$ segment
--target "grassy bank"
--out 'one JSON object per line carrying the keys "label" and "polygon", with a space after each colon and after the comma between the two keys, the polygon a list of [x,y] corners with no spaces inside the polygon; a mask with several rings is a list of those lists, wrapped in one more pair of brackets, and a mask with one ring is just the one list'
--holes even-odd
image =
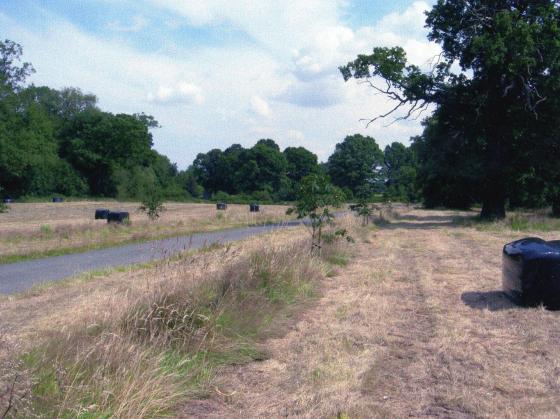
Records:
{"label": "grassy bank", "polygon": [[[19,358],[20,366],[4,376],[5,382],[19,376],[14,394],[12,411],[24,416],[33,415],[44,417],[151,417],[171,414],[186,398],[204,395],[211,388],[215,375],[224,366],[267,358],[262,343],[268,338],[281,335],[304,308],[320,294],[320,282],[348,261],[347,245],[338,240],[326,246],[320,258],[309,256],[307,240],[284,239],[283,240],[263,240],[249,251],[236,252],[229,247],[215,251],[230,256],[211,260],[208,253],[202,256],[200,262],[189,260],[189,269],[178,260],[167,270],[160,267],[156,270],[161,276],[156,283],[146,283],[141,292],[126,290],[124,298],[112,299],[108,297],[91,304],[86,312],[75,313],[75,321],[44,331],[37,337],[37,343]],[[4,394],[4,406],[10,395]]]}
{"label": "grassy bank", "polygon": [[[9,213],[0,215],[0,264],[36,258],[66,254],[114,246],[124,244],[135,243],[196,233],[221,230],[243,226],[272,223],[287,220],[286,207],[280,206],[263,206],[260,213],[250,213],[247,206],[230,206],[227,211],[217,211],[214,205],[194,204],[167,204],[167,209],[156,222],[149,221],[146,216],[137,212],[138,204],[133,203],[97,202],[78,202],[59,204],[15,204]],[[97,207],[116,208],[130,213],[131,225],[109,225],[103,220],[93,220],[93,213]]]}

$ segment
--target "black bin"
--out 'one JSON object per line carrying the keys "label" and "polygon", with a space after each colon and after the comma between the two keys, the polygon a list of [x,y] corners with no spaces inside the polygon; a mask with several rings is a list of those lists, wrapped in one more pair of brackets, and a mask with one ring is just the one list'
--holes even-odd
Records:
{"label": "black bin", "polygon": [[259,204],[255,203],[253,203],[249,205],[250,209],[250,212],[258,212],[260,211],[260,207]]}
{"label": "black bin", "polygon": [[127,212],[114,212],[110,211],[107,215],[107,222],[110,223],[116,223],[121,224],[129,220],[129,213]]}
{"label": "black bin", "polygon": [[226,210],[227,208],[227,204],[222,202],[221,203],[217,203],[216,206],[217,210]]}
{"label": "black bin", "polygon": [[96,209],[95,212],[95,219],[101,219],[105,220],[108,219],[108,215],[110,211],[109,209]]}
{"label": "black bin", "polygon": [[516,303],[527,306],[535,306],[541,304],[550,309],[560,309],[560,241],[545,241],[539,238],[530,237],[507,244],[503,247],[502,266],[502,275],[503,291]]}
{"label": "black bin", "polygon": [[52,200],[53,203],[60,203],[64,201],[64,198],[60,197],[53,197]]}

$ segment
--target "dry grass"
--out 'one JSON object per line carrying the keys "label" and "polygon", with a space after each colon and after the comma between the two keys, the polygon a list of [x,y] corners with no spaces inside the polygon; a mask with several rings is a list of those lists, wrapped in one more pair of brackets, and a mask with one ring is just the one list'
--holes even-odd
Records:
{"label": "dry grass", "polygon": [[[18,256],[31,256],[45,254],[58,254],[81,249],[114,245],[125,242],[146,240],[205,231],[210,231],[251,224],[258,224],[286,220],[286,207],[277,205],[261,206],[261,213],[250,213],[247,205],[230,205],[227,211],[216,211],[215,206],[210,204],[194,204],[168,203],[160,219],[152,223],[144,213],[138,211],[139,203],[121,203],[113,201],[97,201],[90,202],[46,203],[16,203],[10,205],[10,211],[0,215],[0,260],[11,260]],[[96,208],[108,208],[112,210],[129,211],[131,219],[131,225],[116,226],[107,224],[105,220],[94,220],[94,212]]]}
{"label": "dry grass", "polygon": [[[282,335],[303,309],[319,292],[318,284],[332,269],[332,264],[309,257],[307,238],[302,239],[303,227],[295,230],[284,231],[193,255],[174,261],[162,262],[151,268],[111,274],[96,281],[80,282],[23,296],[4,299],[0,304],[0,316],[3,320],[0,330],[0,342],[11,350],[1,353],[0,413],[10,398],[9,384],[15,382],[14,401],[24,396],[16,405],[20,416],[37,415],[44,417],[149,417],[171,415],[179,402],[209,392],[216,372],[225,365],[240,364],[266,357],[265,340]],[[325,249],[324,256],[342,258],[338,243],[333,243]]]}
{"label": "dry grass", "polygon": [[[47,338],[49,329],[61,342],[87,342],[91,352],[77,352],[80,345],[61,345],[74,348],[70,358],[93,359],[99,367],[108,347],[119,363],[103,366],[106,376],[139,377],[143,380],[97,381],[95,406],[87,405],[91,412],[146,416],[178,414],[160,407],[183,402],[179,416],[186,417],[450,417],[552,418],[560,416],[560,312],[515,306],[501,294],[501,250],[504,243],[526,236],[505,223],[488,228],[465,224],[472,212],[424,211],[401,207],[385,212],[382,226],[368,226],[356,232],[352,259],[325,252],[320,272],[299,255],[295,239],[303,229],[258,239],[147,270],[111,274],[108,278],[8,301],[0,308],[0,316],[7,326],[4,334],[5,348],[15,348],[23,342],[33,346]],[[269,290],[254,301],[254,284],[263,284],[262,272],[275,272],[274,278],[281,278],[293,268],[312,280],[287,287],[279,294]],[[205,356],[184,358],[181,351],[161,351],[162,346],[183,348],[189,354],[201,347]],[[153,399],[135,396],[147,394],[141,383],[156,387]],[[225,289],[249,297],[227,300]],[[204,304],[192,305],[192,301],[213,301],[214,310],[207,311]],[[75,400],[68,398],[69,412],[77,413]],[[292,304],[289,290],[297,289],[298,302]],[[143,367],[122,369],[135,359]],[[540,234],[544,239],[553,239],[557,230]],[[275,311],[273,301],[280,296],[281,310]],[[201,287],[167,285],[203,283]],[[165,367],[156,375],[149,366]],[[235,315],[224,315],[228,306]],[[273,321],[262,313],[273,313]],[[122,390],[103,393],[114,387]],[[174,327],[180,317],[182,327]],[[18,349],[29,352],[29,345]]]}
{"label": "dry grass", "polygon": [[[457,224],[454,218],[473,216],[468,213],[399,209],[389,224],[362,238],[357,246],[357,254],[345,271],[325,284],[324,296],[286,336],[268,341],[269,360],[240,367],[230,367],[221,377],[219,392],[210,400],[200,400],[187,405],[184,412],[185,417],[359,417],[558,417],[560,396],[560,356],[558,312],[516,307],[501,295],[501,247],[506,242],[524,235],[503,227],[500,231],[482,231]],[[553,233],[546,233],[543,238],[552,238]]]}

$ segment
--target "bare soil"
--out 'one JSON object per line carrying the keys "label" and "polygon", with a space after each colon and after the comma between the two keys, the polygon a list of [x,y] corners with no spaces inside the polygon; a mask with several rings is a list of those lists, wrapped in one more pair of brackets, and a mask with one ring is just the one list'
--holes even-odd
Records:
{"label": "bare soil", "polygon": [[[224,369],[210,398],[186,402],[183,417],[350,417],[558,417],[560,413],[560,313],[537,308],[521,308],[514,305],[501,294],[501,251],[503,244],[525,235],[507,230],[491,232],[462,227],[455,219],[473,214],[403,209],[390,224],[364,237],[356,246],[356,256],[348,267],[325,283],[324,295],[285,336],[268,341],[266,348],[271,356],[265,361]],[[544,233],[542,238],[552,238],[555,233]]]}

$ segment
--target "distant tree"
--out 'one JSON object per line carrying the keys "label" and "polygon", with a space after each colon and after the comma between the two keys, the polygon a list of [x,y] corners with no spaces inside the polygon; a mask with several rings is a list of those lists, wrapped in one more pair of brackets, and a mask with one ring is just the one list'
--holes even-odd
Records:
{"label": "distant tree", "polygon": [[402,200],[408,202],[413,202],[418,199],[417,184],[416,178],[417,172],[417,163],[414,149],[406,146],[398,142],[394,142],[390,145],[386,146],[384,153],[384,161],[385,193],[387,197],[393,200]]}
{"label": "distant tree", "polygon": [[0,100],[5,98],[8,95],[16,93],[22,88],[25,81],[28,76],[35,72],[35,71],[30,63],[24,62],[19,65],[23,51],[21,45],[18,44],[10,40],[6,39],[4,42],[0,41]]}
{"label": "distant tree", "polygon": [[271,191],[277,191],[281,189],[286,179],[287,163],[285,156],[280,151],[279,146],[272,140],[266,139],[264,140],[259,140],[250,151],[250,158],[256,162],[258,169],[258,176],[255,180],[254,191],[260,190],[261,191],[267,190]]}
{"label": "distant tree", "polygon": [[287,175],[293,182],[299,182],[304,177],[312,173],[318,173],[318,159],[316,155],[303,147],[287,147],[283,152],[287,162]]}
{"label": "distant tree", "polygon": [[195,174],[199,182],[203,185],[205,189],[213,193],[226,190],[225,179],[232,174],[229,170],[226,159],[222,151],[218,149],[213,149],[206,153],[199,153],[195,159],[192,166]]}
{"label": "distant tree", "polygon": [[376,142],[373,138],[356,134],[351,136],[347,136],[342,143],[337,144],[334,153],[328,158],[328,172],[334,184],[342,188],[348,188],[354,195],[361,188],[367,187],[371,194],[375,188],[381,181],[381,170],[383,163],[383,154]]}
{"label": "distant tree", "polygon": [[61,131],[61,155],[70,162],[73,166],[88,182],[91,193],[101,196],[115,196],[117,187],[114,176],[119,169],[131,170],[135,167],[142,166],[146,167],[154,162],[154,155],[152,150],[153,140],[146,123],[134,116],[123,114],[115,115],[93,109],[89,109],[80,113],[66,124]]}

